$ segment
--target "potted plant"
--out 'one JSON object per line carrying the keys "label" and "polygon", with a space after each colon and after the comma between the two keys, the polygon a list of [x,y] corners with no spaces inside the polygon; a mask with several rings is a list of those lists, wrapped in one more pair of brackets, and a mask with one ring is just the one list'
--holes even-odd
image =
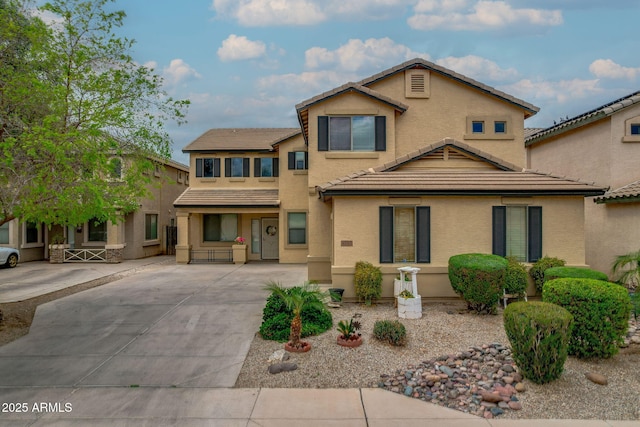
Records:
{"label": "potted plant", "polygon": [[274,282],[270,282],[266,285],[265,290],[269,291],[281,298],[285,304],[293,313],[290,329],[290,335],[289,340],[285,345],[285,350],[292,352],[308,352],[311,348],[311,343],[301,340],[302,326],[302,321],[301,314],[304,308],[309,306],[324,307],[323,301],[326,296],[315,283],[307,282],[300,286],[292,288],[289,292],[281,284]]}
{"label": "potted plant", "polygon": [[361,323],[350,318],[349,322],[342,320],[338,323],[337,330],[341,333],[337,338],[337,344],[342,346],[354,348],[360,346],[362,343],[362,338],[361,334],[357,332],[361,327]]}

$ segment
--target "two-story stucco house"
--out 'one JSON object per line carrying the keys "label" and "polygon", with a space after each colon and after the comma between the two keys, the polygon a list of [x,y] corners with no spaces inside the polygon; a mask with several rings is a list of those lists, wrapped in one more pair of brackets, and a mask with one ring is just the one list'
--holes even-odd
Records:
{"label": "two-story stucco house", "polygon": [[478,252],[515,256],[528,263],[546,254],[559,255],[575,266],[585,264],[583,198],[605,193],[601,187],[525,169],[524,120],[539,111],[533,105],[423,59],[414,59],[355,83],[348,83],[296,105],[300,129],[212,129],[184,148],[191,155],[190,166],[196,172],[187,191],[175,203],[178,214],[178,262],[189,262],[201,248],[230,246],[236,235],[248,238],[249,259],[278,259],[282,262],[307,262],[309,279],[345,288],[345,297],[353,297],[353,276],[355,263],[362,259],[381,266],[384,275],[383,296],[392,297],[392,284],[398,267],[409,265],[421,268],[418,278],[419,293],[426,297],[455,296],[448,282],[447,265],[450,255]]}
{"label": "two-story stucco house", "polygon": [[526,138],[529,167],[542,169],[595,182],[597,185],[611,188],[604,196],[585,198],[586,262],[593,268],[609,273],[616,256],[640,250],[640,92],[636,92],[548,128],[539,130]]}

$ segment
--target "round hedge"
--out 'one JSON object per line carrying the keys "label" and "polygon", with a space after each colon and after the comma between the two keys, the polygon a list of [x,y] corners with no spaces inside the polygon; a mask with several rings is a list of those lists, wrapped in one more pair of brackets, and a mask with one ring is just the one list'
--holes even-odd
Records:
{"label": "round hedge", "polygon": [[627,332],[631,306],[627,290],[618,284],[592,279],[568,278],[561,278],[548,281],[544,285],[542,296],[543,301],[556,304],[566,309],[573,315],[575,323],[569,344],[569,354],[582,358],[607,358],[616,354]]}
{"label": "round hedge", "polygon": [[526,290],[528,283],[528,275],[526,267],[523,263],[519,262],[515,257],[506,257],[508,263],[505,275],[505,283],[504,288],[507,294],[522,296],[526,295]]}
{"label": "round hedge", "polygon": [[602,272],[584,267],[577,267],[560,266],[556,267],[551,267],[544,271],[544,282],[559,278],[583,278],[608,281],[608,275]]}
{"label": "round hedge", "polygon": [[453,256],[449,259],[448,270],[450,282],[454,291],[466,301],[469,309],[482,313],[494,313],[497,305],[502,295],[505,281],[505,276],[508,264],[506,259],[497,255],[472,253]]}
{"label": "round hedge", "polygon": [[533,279],[537,292],[540,293],[542,292],[544,281],[544,272],[548,269],[553,267],[562,266],[566,264],[565,260],[555,257],[544,256],[536,261],[531,267],[529,271],[529,276]]}
{"label": "round hedge", "polygon": [[514,360],[523,376],[538,384],[548,383],[560,377],[568,354],[568,345],[573,324],[573,316],[565,309],[557,305],[543,302],[517,302],[508,305],[504,312],[504,323],[505,331],[512,347]]}

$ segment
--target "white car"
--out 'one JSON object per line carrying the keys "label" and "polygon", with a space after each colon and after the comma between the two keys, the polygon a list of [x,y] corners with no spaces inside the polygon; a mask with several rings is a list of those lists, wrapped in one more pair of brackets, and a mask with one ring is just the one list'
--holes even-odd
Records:
{"label": "white car", "polygon": [[0,247],[0,266],[4,266],[12,268],[16,266],[19,262],[20,254],[18,250],[13,248],[7,247]]}

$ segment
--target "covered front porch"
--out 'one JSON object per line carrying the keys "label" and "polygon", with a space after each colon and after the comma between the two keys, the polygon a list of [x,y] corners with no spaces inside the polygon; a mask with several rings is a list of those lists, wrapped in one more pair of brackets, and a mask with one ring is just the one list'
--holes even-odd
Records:
{"label": "covered front porch", "polygon": [[279,209],[278,190],[199,190],[189,189],[176,200],[178,236],[176,248],[176,263],[226,262],[243,263],[249,261],[269,260],[276,261],[280,258],[279,244],[280,240]]}

